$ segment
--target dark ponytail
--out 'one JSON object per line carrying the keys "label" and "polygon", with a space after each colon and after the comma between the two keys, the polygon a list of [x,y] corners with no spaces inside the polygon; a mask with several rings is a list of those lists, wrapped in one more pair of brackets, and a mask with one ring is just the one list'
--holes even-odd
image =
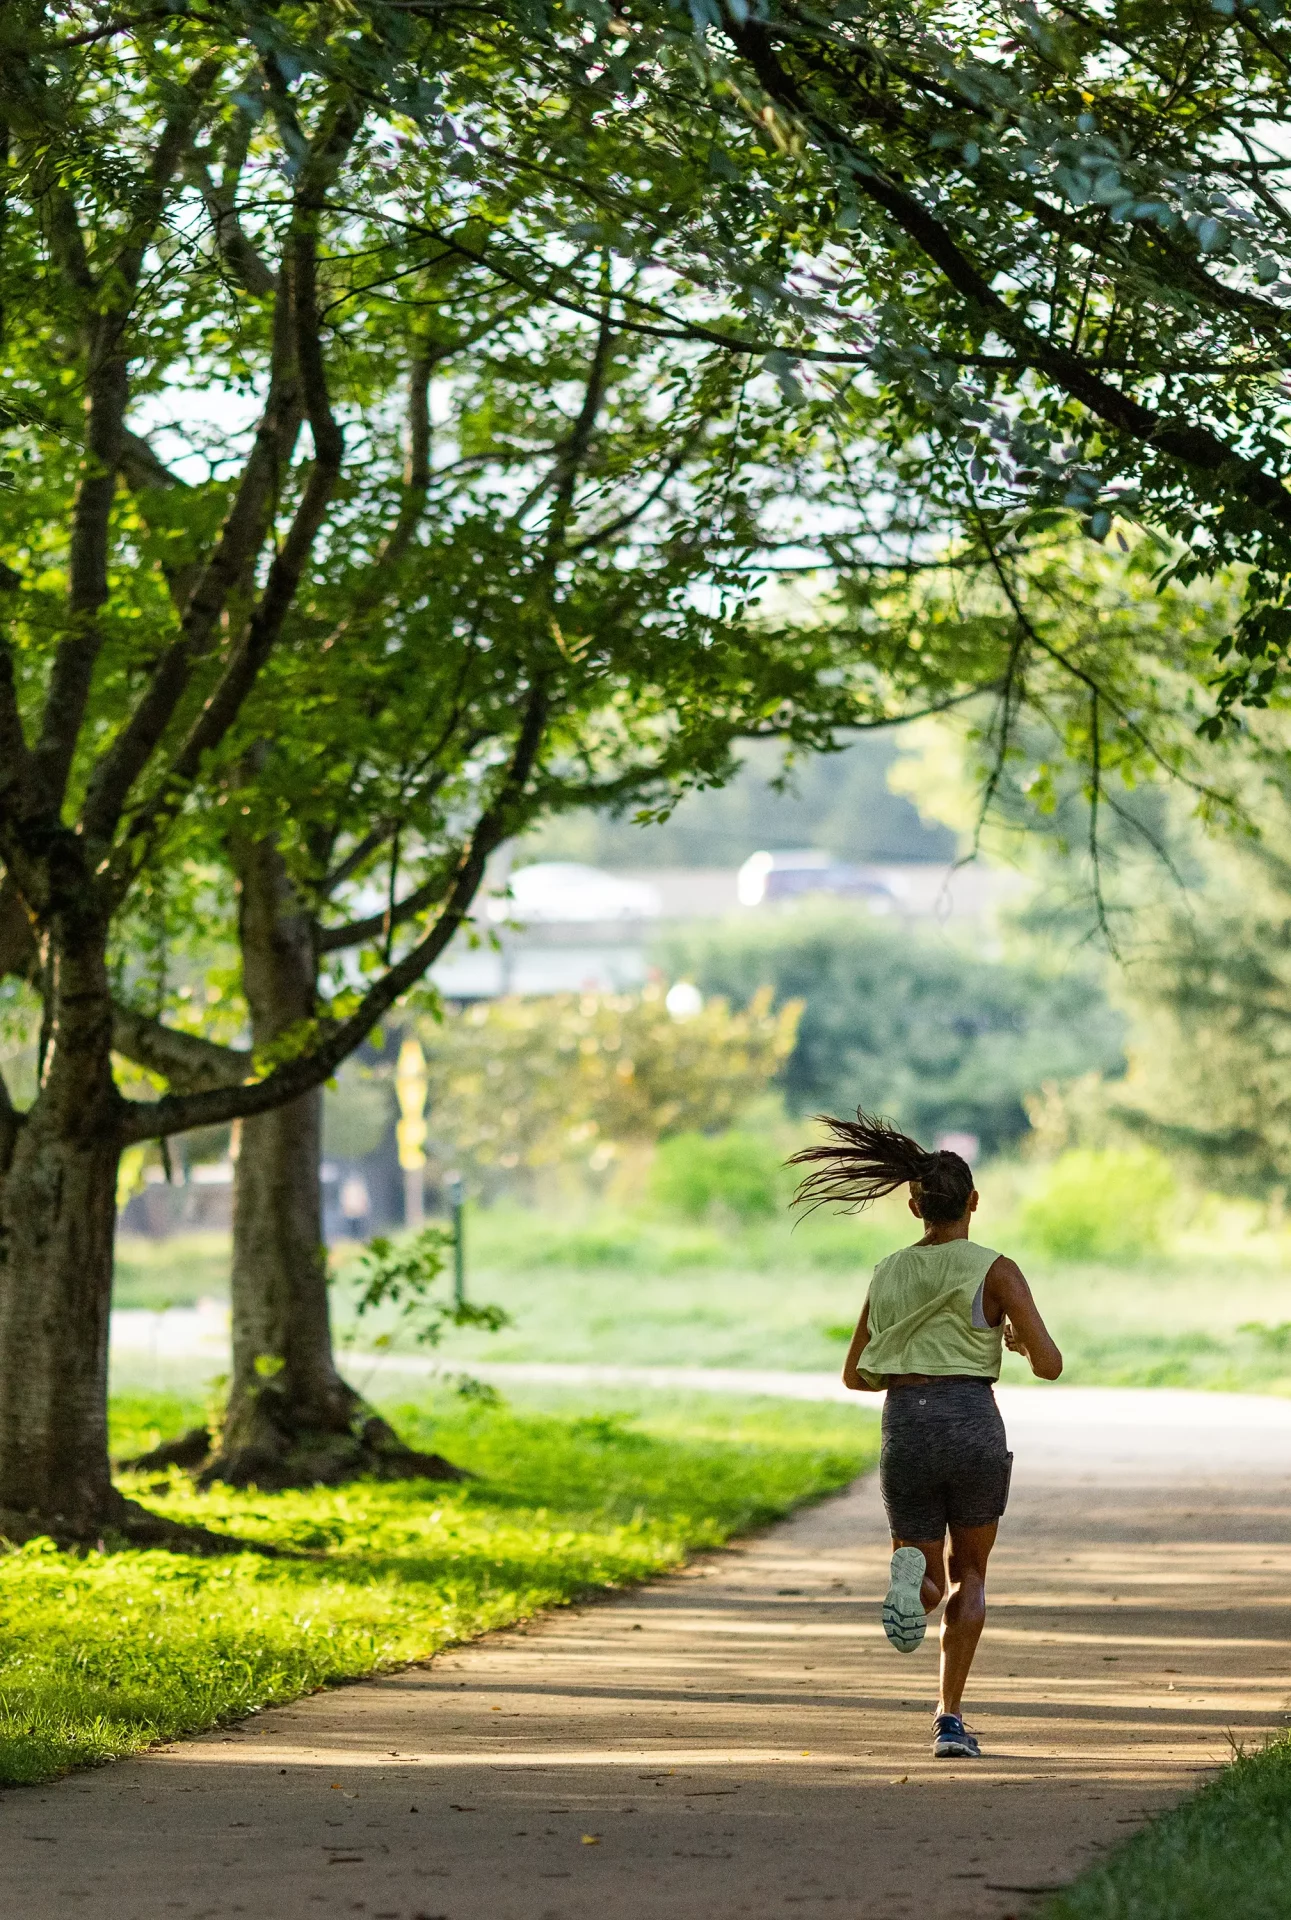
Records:
{"label": "dark ponytail", "polygon": [[858,1108],[855,1122],[820,1114],[816,1117],[832,1134],[830,1142],[795,1153],[787,1164],[813,1166],[815,1170],[803,1177],[792,1202],[810,1209],[833,1202],[848,1211],[857,1211],[909,1182],[921,1216],[929,1224],[947,1224],[961,1219],[974,1189],[971,1169],[961,1156],[948,1150],[927,1151],[880,1117],[868,1115]]}

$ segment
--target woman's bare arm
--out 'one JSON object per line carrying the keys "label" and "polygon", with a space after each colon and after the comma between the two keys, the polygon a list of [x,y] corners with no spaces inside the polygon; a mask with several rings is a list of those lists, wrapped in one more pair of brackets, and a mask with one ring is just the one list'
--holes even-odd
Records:
{"label": "woman's bare arm", "polygon": [[999,1256],[988,1271],[983,1292],[983,1314],[990,1325],[995,1326],[1005,1323],[1005,1346],[1025,1357],[1036,1377],[1054,1381],[1061,1375],[1063,1364],[1061,1353],[1046,1327],[1024,1276],[1016,1263],[1006,1256]]}
{"label": "woman's bare arm", "polygon": [[857,1363],[860,1355],[869,1342],[868,1296],[859,1318],[843,1368],[842,1378],[846,1387],[854,1391],[878,1391],[881,1389],[871,1388],[857,1373]]}

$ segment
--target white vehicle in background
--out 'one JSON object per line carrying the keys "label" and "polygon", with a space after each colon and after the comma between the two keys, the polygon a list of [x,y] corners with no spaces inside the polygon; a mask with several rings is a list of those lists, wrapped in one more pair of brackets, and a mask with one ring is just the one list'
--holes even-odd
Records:
{"label": "white vehicle in background", "polygon": [[809,849],[774,852],[757,851],[742,864],[736,877],[739,904],[752,907],[814,895],[824,895],[868,902],[871,911],[881,914],[891,911],[899,904],[891,887],[867,868],[838,860],[825,851]]}

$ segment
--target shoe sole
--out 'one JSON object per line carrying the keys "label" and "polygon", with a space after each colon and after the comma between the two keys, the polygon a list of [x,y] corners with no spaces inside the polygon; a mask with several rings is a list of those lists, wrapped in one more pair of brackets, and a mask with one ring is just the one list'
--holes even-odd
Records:
{"label": "shoe sole", "polygon": [[922,1644],[926,1631],[926,1618],[921,1601],[921,1588],[926,1569],[925,1557],[917,1548],[903,1547],[893,1551],[889,1587],[883,1605],[883,1625],[886,1636],[897,1651],[910,1654]]}
{"label": "shoe sole", "polygon": [[934,1758],[982,1758],[980,1747],[956,1742],[943,1744],[939,1743],[934,1745],[933,1752]]}

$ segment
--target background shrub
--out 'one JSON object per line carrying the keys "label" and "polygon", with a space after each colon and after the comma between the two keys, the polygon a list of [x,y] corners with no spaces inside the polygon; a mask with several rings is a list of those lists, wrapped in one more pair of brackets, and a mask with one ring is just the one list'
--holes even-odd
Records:
{"label": "background shrub", "polygon": [[764,1137],[736,1129],[710,1136],[694,1132],[676,1135],[660,1144],[651,1170],[650,1185],[652,1198],[659,1204],[688,1218],[701,1219],[718,1207],[743,1220],[771,1217],[786,1203],[790,1184],[778,1146]]}
{"label": "background shrub", "polygon": [[1116,1151],[1077,1149],[1064,1154],[1048,1167],[1020,1210],[1019,1223],[1025,1237],[1039,1252],[1061,1260],[1136,1259],[1161,1247],[1167,1209],[1177,1198],[1177,1184],[1167,1160],[1149,1148]]}
{"label": "background shrub", "polygon": [[1095,965],[1054,956],[990,960],[932,930],[884,919],[842,903],[807,903],[793,911],[683,929],[661,941],[656,957],[669,976],[693,979],[706,995],[723,995],[738,1006],[769,984],[777,1006],[803,1003],[795,1040],[775,1079],[792,1114],[854,1110],[858,1103],[893,1117],[930,1145],[940,1131],[962,1131],[979,1137],[984,1158],[1007,1151],[1029,1131],[1024,1100],[1047,1079],[1066,1081],[1091,1071],[1115,1075],[1123,1071],[1123,1017],[1110,1005]]}

